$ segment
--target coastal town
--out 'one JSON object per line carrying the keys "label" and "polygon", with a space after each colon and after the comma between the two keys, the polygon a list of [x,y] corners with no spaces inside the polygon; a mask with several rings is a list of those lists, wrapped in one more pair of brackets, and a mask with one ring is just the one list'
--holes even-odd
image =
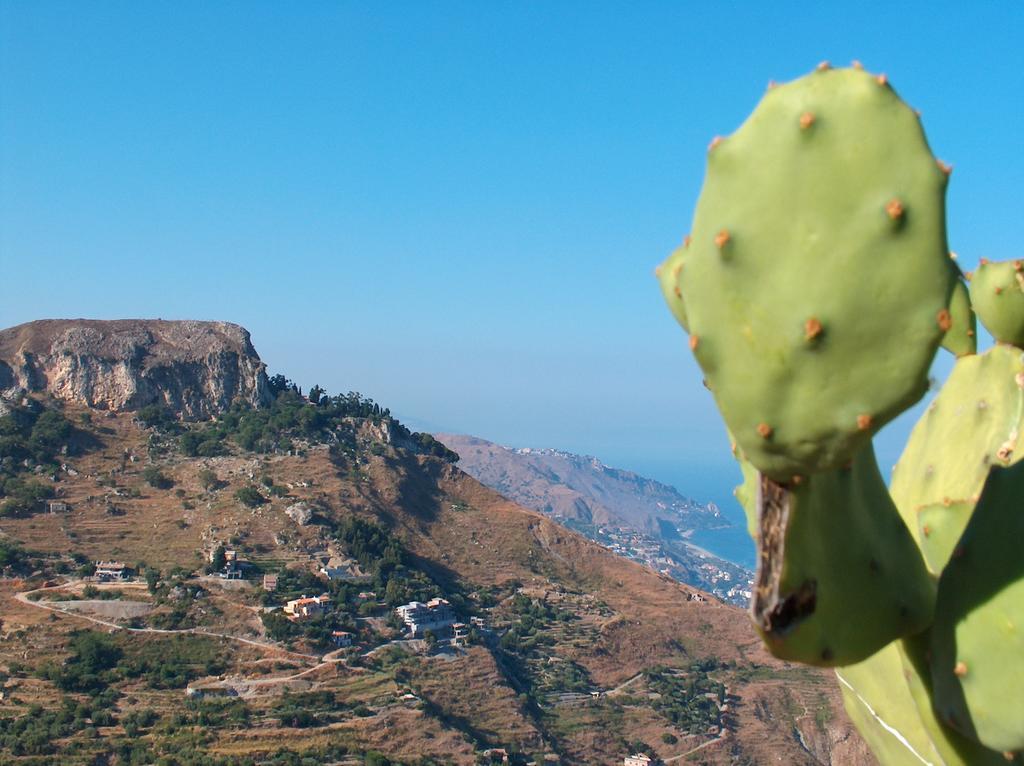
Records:
{"label": "coastal town", "polygon": [[607,548],[616,554],[643,564],[653,570],[684,583],[693,583],[727,603],[745,608],[749,602],[753,586],[753,572],[739,565],[716,556],[690,543],[682,536],[672,540],[660,539],[632,528],[607,524],[598,525],[567,518],[557,518],[559,522]]}

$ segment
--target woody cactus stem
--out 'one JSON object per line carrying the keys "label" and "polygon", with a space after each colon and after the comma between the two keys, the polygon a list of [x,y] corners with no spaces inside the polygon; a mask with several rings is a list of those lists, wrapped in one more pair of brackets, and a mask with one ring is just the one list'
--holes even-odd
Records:
{"label": "woody cactus stem", "polygon": [[[968,288],[946,243],[944,196],[951,168],[932,156],[916,113],[900,100],[885,76],[825,66],[792,83],[771,88],[739,131],[711,142],[705,181],[689,235],[657,271],[664,299],[690,337],[689,345],[726,421],[745,478],[740,497],[758,547],[758,573],[750,614],[769,651],[782,658],[835,667],[850,715],[884,765],[1024,763],[1024,716],[1015,697],[1024,686],[1024,573],[1018,542],[1024,534],[1024,447],[1017,448],[1024,422],[1024,263],[981,263]],[[929,367],[940,344],[958,357],[953,373],[914,431],[888,490],[875,463],[870,439],[878,429],[925,395]],[[999,344],[977,356],[975,310]]]}

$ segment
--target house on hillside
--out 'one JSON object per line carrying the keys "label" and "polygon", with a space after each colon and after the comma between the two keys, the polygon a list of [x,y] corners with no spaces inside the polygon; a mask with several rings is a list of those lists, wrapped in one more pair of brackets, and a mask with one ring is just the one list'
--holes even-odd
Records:
{"label": "house on hillside", "polygon": [[242,579],[242,565],[236,550],[224,550],[225,563],[223,570],[217,574],[222,578],[231,580],[238,579]]}
{"label": "house on hillside", "polygon": [[435,598],[425,603],[416,601],[397,607],[395,611],[409,629],[411,637],[415,638],[422,637],[428,629],[436,634],[448,631],[458,618],[447,599]]}
{"label": "house on hillside", "polygon": [[278,578],[277,574],[264,574],[262,584],[263,589],[266,591],[271,592],[276,590],[278,585]]}
{"label": "house on hillside", "polygon": [[70,506],[65,501],[59,500],[48,500],[46,503],[46,508],[48,512],[52,514],[59,513],[65,513],[70,511]]}
{"label": "house on hillside", "polygon": [[357,563],[349,559],[343,559],[332,555],[327,562],[318,569],[319,574],[332,581],[341,580],[355,581],[368,579],[358,569]]}
{"label": "house on hillside", "polygon": [[644,753],[639,753],[624,757],[623,766],[661,766],[661,762],[659,759],[653,758]]}
{"label": "house on hillside", "polygon": [[309,597],[303,596],[298,599],[288,601],[283,610],[292,620],[296,620],[318,616],[326,613],[330,609],[331,603],[331,597],[325,593],[320,596],[314,597]]}
{"label": "house on hillside", "polygon": [[452,631],[452,643],[457,646],[466,646],[469,642],[469,628],[465,623],[457,622],[451,625]]}
{"label": "house on hillside", "polygon": [[95,566],[94,579],[99,582],[118,581],[126,581],[131,579],[130,569],[122,562],[114,561],[96,561]]}
{"label": "house on hillside", "polygon": [[352,646],[353,640],[353,635],[348,632],[335,630],[337,631],[332,631],[331,638],[333,644],[339,648],[343,648]]}

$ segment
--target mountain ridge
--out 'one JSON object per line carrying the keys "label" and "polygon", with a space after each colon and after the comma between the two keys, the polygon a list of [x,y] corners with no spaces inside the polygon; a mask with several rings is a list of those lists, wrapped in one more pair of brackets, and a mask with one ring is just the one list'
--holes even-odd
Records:
{"label": "mountain ridge", "polygon": [[[623,522],[650,532],[657,532],[657,517],[673,515],[691,528],[707,528],[731,525],[714,503],[701,504],[681,494],[675,487],[628,470],[609,466],[596,457],[553,448],[509,447],[474,436],[436,432],[435,437],[460,454],[461,464],[479,480],[506,493],[522,505],[556,515],[599,523]],[[547,498],[541,506],[542,489],[532,494],[528,477],[511,477],[516,481],[503,480],[510,470],[507,462],[498,460],[494,466],[488,465],[488,458],[504,454],[518,457],[526,473],[532,472],[544,480],[568,489],[569,493]],[[593,474],[604,475],[611,480],[604,486],[595,486]]]}

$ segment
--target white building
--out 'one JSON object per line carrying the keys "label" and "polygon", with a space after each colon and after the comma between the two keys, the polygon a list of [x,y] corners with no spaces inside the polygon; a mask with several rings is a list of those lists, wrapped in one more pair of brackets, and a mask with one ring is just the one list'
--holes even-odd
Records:
{"label": "white building", "polygon": [[426,603],[415,601],[399,607],[395,610],[409,629],[412,637],[420,637],[428,630],[436,633],[449,629],[457,620],[456,614],[447,600],[439,598],[435,598]]}
{"label": "white building", "polygon": [[95,566],[94,578],[100,582],[116,580],[130,580],[130,575],[126,566],[124,563],[115,561],[96,561]]}
{"label": "white building", "polygon": [[660,762],[651,758],[647,755],[643,753],[639,753],[624,757],[623,766],[656,766]]}

